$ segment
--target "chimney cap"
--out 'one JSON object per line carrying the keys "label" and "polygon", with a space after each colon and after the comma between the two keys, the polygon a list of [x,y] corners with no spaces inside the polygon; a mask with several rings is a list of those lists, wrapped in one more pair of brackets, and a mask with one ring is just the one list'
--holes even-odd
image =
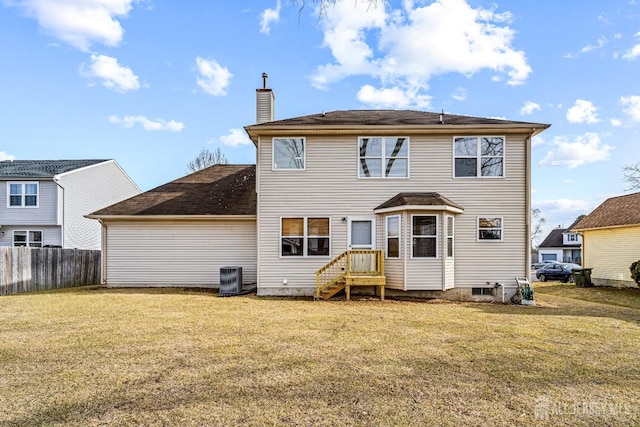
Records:
{"label": "chimney cap", "polygon": [[263,89],[265,89],[267,88],[267,84],[268,74],[265,72],[262,73],[263,85]]}

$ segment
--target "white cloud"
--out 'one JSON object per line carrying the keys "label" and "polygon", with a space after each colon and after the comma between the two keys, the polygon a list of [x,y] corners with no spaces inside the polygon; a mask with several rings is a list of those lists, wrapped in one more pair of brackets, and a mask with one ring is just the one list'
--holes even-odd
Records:
{"label": "white cloud", "polygon": [[260,32],[261,32],[267,35],[270,33],[270,24],[279,22],[280,16],[281,4],[281,0],[277,0],[276,9],[272,9],[268,8],[263,11],[261,15]]}
{"label": "white cloud", "polygon": [[172,120],[167,121],[162,119],[151,120],[143,116],[126,116],[121,118],[117,116],[113,115],[108,118],[109,122],[116,124],[120,124],[122,127],[131,128],[136,124],[140,124],[145,131],[167,131],[178,132],[185,128],[183,123]]}
{"label": "white cloud", "polygon": [[15,156],[13,155],[8,154],[4,151],[0,151],[0,161],[9,160],[15,160]]}
{"label": "white cloud", "polygon": [[607,38],[603,36],[598,39],[597,44],[593,45],[588,45],[584,47],[581,49],[581,53],[588,53],[588,52],[602,48],[607,42]]}
{"label": "white cloud", "polygon": [[358,100],[375,108],[406,108],[412,106],[426,109],[430,108],[430,101],[432,97],[421,93],[416,89],[405,89],[398,87],[377,89],[370,85],[363,85],[357,94]]}
{"label": "white cloud", "polygon": [[580,99],[577,99],[574,105],[568,109],[566,116],[567,120],[571,123],[590,123],[588,124],[596,123],[600,121],[597,116],[597,109],[592,102]]}
{"label": "white cloud", "polygon": [[[628,60],[632,60],[640,56],[640,43],[638,43],[630,49],[625,52],[622,57],[624,59]],[[634,35],[636,37],[640,37],[640,32],[639,32]]]}
{"label": "white cloud", "polygon": [[533,147],[542,145],[546,142],[545,141],[540,135],[537,135],[532,138],[532,145]]}
{"label": "white cloud", "polygon": [[526,101],[520,111],[520,115],[529,115],[533,113],[533,112],[537,110],[541,110],[541,109],[540,105],[534,102],[530,101]]}
{"label": "white cloud", "polygon": [[610,121],[611,126],[616,127],[622,126],[623,122],[619,119],[615,118],[611,118]]}
{"label": "white cloud", "polygon": [[240,128],[229,129],[229,134],[219,137],[220,142],[221,142],[225,145],[236,147],[235,146],[247,145],[252,144],[252,142],[244,130]]}
{"label": "white cloud", "polygon": [[214,96],[225,96],[228,88],[230,84],[230,80],[233,75],[226,67],[223,67],[214,60],[197,57],[196,60],[196,65],[199,75],[197,78],[197,84],[204,92]]}
{"label": "white cloud", "polygon": [[621,97],[619,100],[619,104],[623,106],[623,111],[628,115],[635,121],[640,121],[640,96],[630,96],[626,97]]}
{"label": "white cloud", "polygon": [[601,143],[600,136],[596,133],[587,133],[581,136],[577,136],[570,140],[566,137],[555,137],[553,143],[555,148],[547,153],[546,157],[541,160],[539,166],[562,166],[571,169],[584,165],[600,161],[608,160],[611,152],[615,147]]}
{"label": "white cloud", "polygon": [[29,17],[36,19],[44,32],[71,45],[80,50],[89,51],[92,42],[98,42],[107,46],[116,46],[121,42],[124,31],[117,18],[126,18],[136,0],[79,0],[75,1],[65,0],[14,0],[8,4],[23,9]]}
{"label": "white cloud", "polygon": [[121,66],[115,58],[104,55],[94,55],[91,55],[91,65],[87,68],[83,63],[80,69],[80,73],[85,77],[90,79],[94,78],[101,79],[103,86],[115,91],[123,93],[132,90],[138,90],[140,87],[139,79],[130,68]]}
{"label": "white cloud", "polygon": [[463,88],[460,87],[455,89],[455,90],[451,95],[452,98],[457,101],[463,101],[467,99],[467,90]]}
{"label": "white cloud", "polygon": [[532,203],[532,207],[539,209],[546,220],[547,226],[544,233],[545,237],[554,227],[567,227],[571,225],[579,215],[588,214],[602,201],[596,200],[552,199]]}
{"label": "white cloud", "polygon": [[492,71],[495,77],[506,78],[508,84],[513,85],[523,83],[532,71],[523,52],[512,48],[515,31],[508,26],[512,17],[509,13],[497,13],[494,9],[472,8],[465,0],[437,0],[427,5],[417,4],[410,0],[405,0],[401,9],[392,10],[387,2],[366,10],[362,3],[338,2],[327,11],[327,15],[322,21],[324,33],[324,46],[330,48],[335,62],[319,66],[312,78],[312,84],[318,88],[325,88],[332,83],[353,75],[367,75],[379,79],[381,88],[377,91],[399,87],[405,92],[426,88],[431,77],[451,73],[458,73],[468,76],[485,69]]}

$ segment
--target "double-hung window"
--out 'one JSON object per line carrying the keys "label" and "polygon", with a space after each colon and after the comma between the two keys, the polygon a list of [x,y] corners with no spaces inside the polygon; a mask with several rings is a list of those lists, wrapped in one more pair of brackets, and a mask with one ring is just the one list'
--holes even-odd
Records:
{"label": "double-hung window", "polygon": [[305,170],[305,138],[273,138],[273,170]]}
{"label": "double-hung window", "polygon": [[394,215],[386,217],[386,254],[387,258],[400,258],[400,215]]}
{"label": "double-hung window", "polygon": [[437,258],[437,215],[412,215],[412,244],[413,250],[412,254],[413,258]]}
{"label": "double-hung window", "polygon": [[43,231],[21,231],[17,230],[13,232],[13,246],[32,247],[42,247],[42,243]]}
{"label": "double-hung window", "polygon": [[503,217],[478,217],[478,240],[483,241],[501,241],[503,238]]}
{"label": "double-hung window", "polygon": [[454,216],[447,216],[447,257],[452,259],[454,256]]}
{"label": "double-hung window", "polygon": [[504,151],[505,137],[487,136],[480,137],[472,136],[454,138],[454,177],[504,177]]}
{"label": "double-hung window", "polygon": [[38,202],[39,186],[38,182],[7,182],[8,190],[8,207],[38,207]]}
{"label": "double-hung window", "polygon": [[299,217],[297,218],[281,218],[281,256],[288,257],[323,256],[329,256],[330,252],[330,218],[311,218]]}
{"label": "double-hung window", "polygon": [[407,178],[409,175],[409,139],[406,137],[361,137],[359,140],[359,167],[358,178]]}

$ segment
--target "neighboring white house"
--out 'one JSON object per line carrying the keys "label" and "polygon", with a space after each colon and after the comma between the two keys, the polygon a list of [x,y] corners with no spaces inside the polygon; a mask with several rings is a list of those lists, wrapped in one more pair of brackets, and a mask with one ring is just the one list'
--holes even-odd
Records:
{"label": "neighboring white house", "polygon": [[84,217],[86,214],[140,193],[139,189],[115,160],[9,160],[0,162],[0,198],[6,201],[0,207],[0,246],[55,247],[86,249],[101,249],[101,225]]}
{"label": "neighboring white house", "polygon": [[632,287],[636,286],[631,277],[630,266],[633,262],[640,260],[640,192],[628,195],[609,198],[600,205],[590,214],[572,227],[571,231],[579,233],[583,236],[583,264],[585,268],[592,268],[591,278],[593,283],[601,286]]}
{"label": "neighboring white house", "polygon": [[[530,184],[531,138],[549,126],[545,124],[404,110],[356,110],[327,112],[282,120],[273,120],[273,92],[265,86],[257,91],[257,124],[245,128],[256,147],[255,186],[255,211],[233,209],[236,192],[220,183],[232,166],[216,166],[173,182],[182,185],[184,180],[207,181],[201,174],[209,174],[209,185],[221,189],[211,200],[202,199],[207,213],[197,204],[166,210],[160,209],[166,196],[154,198],[155,189],[134,199],[148,198],[147,211],[131,206],[120,211],[117,205],[90,215],[104,223],[106,264],[103,276],[108,286],[141,285],[205,284],[202,269],[192,269],[206,263],[210,286],[217,285],[216,268],[221,265],[242,265],[253,268],[258,295],[314,295],[322,281],[345,284],[344,271],[364,273],[353,284],[383,284],[392,292],[460,299],[492,297],[496,283],[515,285],[515,278],[528,276],[530,263]],[[179,270],[181,277],[162,279],[155,256]],[[153,241],[156,234],[169,234],[165,240]],[[181,198],[184,191],[176,189],[172,197]],[[334,272],[321,278],[317,271]],[[249,257],[229,256],[240,251]],[[181,232],[187,224],[192,233]],[[206,197],[206,184],[199,191]],[[216,228],[221,220],[228,222]]]}
{"label": "neighboring white house", "polygon": [[556,261],[560,262],[582,264],[582,237],[577,232],[572,231],[572,227],[580,221],[576,220],[572,225],[567,228],[557,228],[551,231],[538,248],[539,261]]}

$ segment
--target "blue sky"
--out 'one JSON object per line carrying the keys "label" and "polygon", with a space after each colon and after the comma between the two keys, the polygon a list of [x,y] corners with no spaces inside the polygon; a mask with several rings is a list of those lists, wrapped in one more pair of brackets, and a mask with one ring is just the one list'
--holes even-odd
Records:
{"label": "blue sky", "polygon": [[275,112],[277,119],[333,110],[373,108],[414,109],[546,123],[553,125],[533,142],[533,205],[541,210],[549,225],[568,225],[580,214],[587,213],[608,197],[623,194],[622,166],[640,161],[640,1],[634,0],[558,0],[478,1],[451,0],[379,1],[377,7],[367,7],[368,2],[345,0],[328,9],[323,18],[310,0],[301,12],[288,0],[189,1],[133,0],[0,0],[0,159],[115,158],[143,191],[185,175],[187,163],[203,148],[221,148],[231,163],[254,163],[254,150],[241,127],[255,122],[255,89],[262,85],[261,74],[267,72],[276,97]]}

